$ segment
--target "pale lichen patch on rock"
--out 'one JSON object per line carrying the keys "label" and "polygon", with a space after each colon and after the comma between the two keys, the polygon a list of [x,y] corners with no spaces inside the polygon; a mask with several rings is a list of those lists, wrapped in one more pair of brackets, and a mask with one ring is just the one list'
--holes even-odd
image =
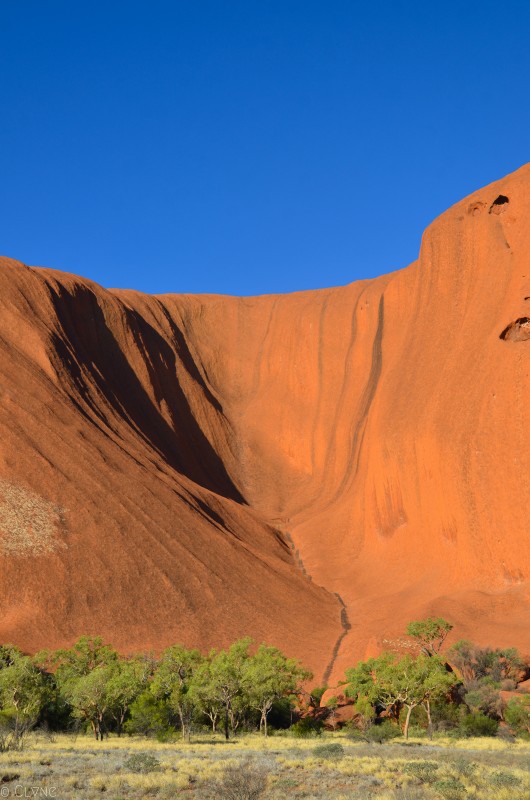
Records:
{"label": "pale lichen patch on rock", "polygon": [[9,555],[40,555],[53,552],[59,548],[64,548],[65,544],[56,535],[64,524],[64,510],[36,493],[17,484],[0,479],[0,550]]}

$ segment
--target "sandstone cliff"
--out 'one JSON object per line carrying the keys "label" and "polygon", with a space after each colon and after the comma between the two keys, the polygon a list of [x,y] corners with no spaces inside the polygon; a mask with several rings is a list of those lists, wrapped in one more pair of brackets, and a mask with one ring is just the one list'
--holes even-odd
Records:
{"label": "sandstone cliff", "polygon": [[303,659],[319,678],[338,678],[353,659],[377,652],[399,636],[408,620],[435,613],[452,620],[458,636],[530,651],[529,394],[530,340],[530,165],[456,204],[425,231],[418,260],[403,271],[329,290],[252,298],[167,295],[152,297],[129,291],[106,291],[88,280],[3,259],[0,263],[0,639],[31,649],[68,643],[82,633],[100,633],[124,651],[159,647],[177,641],[207,649],[248,633]]}

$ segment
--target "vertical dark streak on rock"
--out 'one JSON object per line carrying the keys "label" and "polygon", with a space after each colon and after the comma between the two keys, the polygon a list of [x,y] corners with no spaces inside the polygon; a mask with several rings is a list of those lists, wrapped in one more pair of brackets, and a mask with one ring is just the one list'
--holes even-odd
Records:
{"label": "vertical dark streak on rock", "polygon": [[[326,685],[332,672],[337,657],[342,643],[347,634],[351,628],[346,606],[342,598],[337,592],[332,593],[340,605],[340,622],[342,631],[337,640],[332,651],[330,659],[323,674],[322,681],[322,685]],[[280,531],[290,548],[291,554],[297,566],[308,580],[312,582],[312,576],[307,572],[299,551],[295,546],[291,534],[287,531]],[[321,588],[326,589],[326,587]]]}
{"label": "vertical dark streak on rock", "polygon": [[323,385],[323,343],[324,321],[328,304],[328,298],[326,298],[322,305],[321,311],[319,316],[318,331],[317,355],[318,383],[318,389],[316,409],[315,408],[311,437],[311,462],[312,470],[315,470],[316,457],[315,454],[315,441],[320,415],[322,399]]}
{"label": "vertical dark streak on rock", "polygon": [[324,672],[322,680],[322,685],[327,685],[336,661],[342,642],[352,627],[348,615],[346,606],[342,598],[338,593],[334,593],[341,606],[341,620],[342,632],[337,640],[333,649],[331,658]]}
{"label": "vertical dark streak on rock", "polygon": [[382,369],[382,344],[384,324],[384,295],[381,295],[378,311],[378,324],[372,348],[372,361],[369,376],[360,401],[358,421],[355,430],[351,447],[349,463],[356,462],[353,471],[346,473],[335,496],[342,494],[348,483],[354,479],[358,470],[361,452],[364,439],[366,424],[371,405],[375,396]]}

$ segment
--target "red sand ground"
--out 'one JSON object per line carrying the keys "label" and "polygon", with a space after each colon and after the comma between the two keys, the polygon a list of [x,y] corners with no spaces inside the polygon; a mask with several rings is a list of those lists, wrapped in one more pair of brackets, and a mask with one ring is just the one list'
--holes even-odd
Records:
{"label": "red sand ground", "polygon": [[393,646],[409,620],[440,613],[455,624],[454,638],[469,637],[482,644],[513,645],[530,652],[529,392],[530,334],[530,165],[456,204],[426,229],[418,261],[397,273],[335,289],[255,298],[168,295],[153,297],[127,291],[107,291],[86,279],[0,260],[0,638],[31,650],[70,643],[81,633],[100,634],[126,652],[162,647],[177,641],[205,648],[224,645],[245,634],[276,644],[314,669],[316,681],[338,678],[354,660]]}

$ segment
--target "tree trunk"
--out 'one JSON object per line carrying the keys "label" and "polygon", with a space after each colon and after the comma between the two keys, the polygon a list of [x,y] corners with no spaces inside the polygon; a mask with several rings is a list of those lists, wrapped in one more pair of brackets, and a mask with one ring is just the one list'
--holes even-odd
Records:
{"label": "tree trunk", "polygon": [[228,705],[226,705],[225,708],[224,728],[225,736],[225,740],[229,741],[229,714]]}
{"label": "tree trunk", "polygon": [[229,720],[231,729],[234,736],[235,736],[238,728],[240,724],[241,720],[237,713],[230,709],[229,716]]}
{"label": "tree trunk", "polygon": [[430,739],[432,740],[433,736],[432,720],[431,713],[430,704],[430,700],[426,698],[425,705],[425,709],[427,714],[428,722],[428,734]]}
{"label": "tree trunk", "polygon": [[105,711],[100,711],[95,722],[96,730],[96,739],[102,742],[106,733],[108,739],[108,733],[106,730],[104,715]]}
{"label": "tree trunk", "polygon": [[404,728],[404,735],[405,739],[408,739],[408,735],[410,719],[412,711],[414,707],[415,706],[407,706],[407,713]]}
{"label": "tree trunk", "polygon": [[182,736],[183,740],[190,742],[191,738],[191,721],[184,713],[180,712],[179,714],[181,726]]}

